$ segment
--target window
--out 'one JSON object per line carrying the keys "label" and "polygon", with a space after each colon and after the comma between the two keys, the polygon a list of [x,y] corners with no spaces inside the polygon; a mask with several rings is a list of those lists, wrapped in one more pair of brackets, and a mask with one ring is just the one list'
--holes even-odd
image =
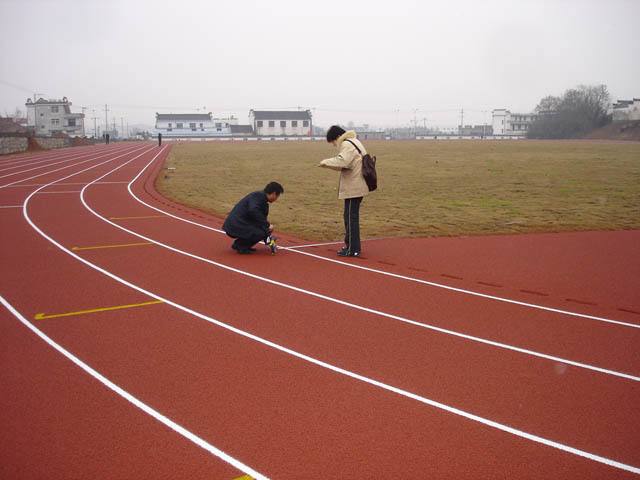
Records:
{"label": "window", "polygon": [[196,131],[196,123],[190,123],[189,126],[192,131]]}
{"label": "window", "polygon": [[76,119],[74,118],[69,118],[68,121],[68,126],[71,127],[75,127],[76,125]]}
{"label": "window", "polygon": [[309,125],[309,121],[305,120],[303,122],[303,127],[308,127]]}
{"label": "window", "polygon": [[168,131],[172,131],[172,128],[168,127],[167,130]]}
{"label": "window", "polygon": [[261,120],[259,121],[257,121],[257,127],[263,127],[263,121]]}
{"label": "window", "polygon": [[203,123],[200,123],[199,125],[202,130],[203,128]]}
{"label": "window", "polygon": [[51,125],[54,126],[59,126],[60,122],[59,123],[59,119],[51,119]]}
{"label": "window", "polygon": [[57,106],[52,106],[51,108],[51,112],[54,113],[58,113],[59,111],[59,107]]}
{"label": "window", "polygon": [[168,123],[167,128],[170,129],[172,128],[172,123]]}
{"label": "window", "polygon": [[183,123],[177,123],[176,126],[176,128],[181,129],[183,128]]}
{"label": "window", "polygon": [[296,121],[292,121],[292,125],[290,126],[295,127],[299,126],[298,125],[298,122]]}
{"label": "window", "polygon": [[269,127],[275,127],[275,121],[269,121],[268,124]]}
{"label": "window", "polygon": [[285,126],[286,128],[286,121],[280,121],[280,127],[284,128]]}

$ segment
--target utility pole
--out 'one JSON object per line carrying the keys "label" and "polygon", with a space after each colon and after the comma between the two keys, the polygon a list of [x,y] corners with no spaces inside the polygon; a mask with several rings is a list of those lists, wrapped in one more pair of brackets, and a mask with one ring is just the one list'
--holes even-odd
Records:
{"label": "utility pole", "polygon": [[120,137],[121,139],[124,135],[124,121],[122,116],[121,119],[121,128]]}
{"label": "utility pole", "polygon": [[95,114],[95,109],[93,109],[92,112],[93,112],[93,116],[92,118],[94,121],[94,138],[97,138],[97,122],[96,122],[98,118]]}
{"label": "utility pole", "polygon": [[464,123],[464,110],[462,107],[461,112],[461,117],[460,130],[459,134],[462,135],[463,131]]}
{"label": "utility pole", "polygon": [[423,120],[424,132],[425,136],[427,133],[426,120],[427,120],[425,116],[422,120]]}
{"label": "utility pole", "polygon": [[85,110],[87,110],[87,107],[83,107],[85,106],[81,107],[82,111],[82,115],[83,115],[81,120],[82,122],[82,135],[84,138],[85,134],[85,127],[84,123],[85,115]]}
{"label": "utility pole", "polygon": [[108,120],[107,112],[109,111],[107,104],[106,103],[104,108],[105,114],[105,129],[104,133],[106,134],[106,131],[107,133],[109,127]]}

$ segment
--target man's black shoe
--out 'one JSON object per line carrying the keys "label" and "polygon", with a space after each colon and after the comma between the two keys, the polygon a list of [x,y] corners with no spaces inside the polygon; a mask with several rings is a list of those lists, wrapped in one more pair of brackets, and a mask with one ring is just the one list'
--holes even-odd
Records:
{"label": "man's black shoe", "polygon": [[338,251],[337,255],[341,257],[360,257],[360,252],[350,252],[347,250],[343,249],[343,250]]}

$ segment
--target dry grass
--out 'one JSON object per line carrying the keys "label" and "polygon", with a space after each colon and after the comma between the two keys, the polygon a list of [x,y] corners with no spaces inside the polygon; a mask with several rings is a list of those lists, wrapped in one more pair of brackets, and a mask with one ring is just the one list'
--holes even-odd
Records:
{"label": "dry grass", "polygon": [[[379,190],[364,199],[361,210],[362,237],[455,235],[582,230],[640,229],[640,143],[550,142],[524,141],[369,141],[366,148],[378,157]],[[167,197],[223,217],[241,197],[273,180],[283,183],[286,192],[271,208],[270,219],[278,230],[289,232],[310,240],[336,240],[342,236],[342,204],[337,198],[338,172],[314,166],[320,159],[335,155],[334,147],[324,142],[209,142],[205,143],[182,143],[174,146],[166,165],[177,170],[158,179],[158,189]]]}

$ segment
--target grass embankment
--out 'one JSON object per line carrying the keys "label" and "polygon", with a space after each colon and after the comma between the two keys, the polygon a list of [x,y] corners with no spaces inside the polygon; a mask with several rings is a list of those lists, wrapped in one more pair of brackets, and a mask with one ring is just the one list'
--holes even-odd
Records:
{"label": "grass embankment", "polygon": [[[576,142],[494,141],[368,141],[365,146],[378,157],[379,189],[364,200],[361,210],[362,237],[456,235],[640,228],[640,144]],[[209,142],[175,144],[166,164],[176,170],[158,177],[158,189],[164,195],[181,203],[224,216],[241,197],[273,180],[283,183],[285,194],[271,208],[270,219],[277,229],[311,240],[338,240],[342,234],[342,204],[337,199],[338,172],[315,167],[319,160],[335,155],[335,147],[323,142]]]}

